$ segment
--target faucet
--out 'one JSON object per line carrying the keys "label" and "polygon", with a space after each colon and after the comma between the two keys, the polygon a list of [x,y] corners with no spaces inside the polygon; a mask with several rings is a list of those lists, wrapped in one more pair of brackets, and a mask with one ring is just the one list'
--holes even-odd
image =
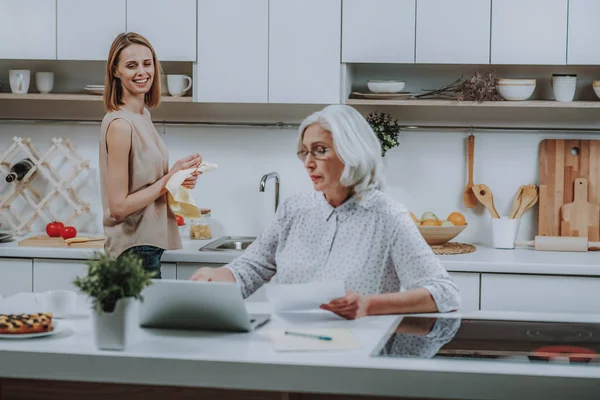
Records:
{"label": "faucet", "polygon": [[259,192],[264,192],[266,183],[269,179],[275,179],[275,212],[277,211],[279,200],[279,191],[280,181],[279,174],[276,172],[272,172],[262,176],[260,181]]}

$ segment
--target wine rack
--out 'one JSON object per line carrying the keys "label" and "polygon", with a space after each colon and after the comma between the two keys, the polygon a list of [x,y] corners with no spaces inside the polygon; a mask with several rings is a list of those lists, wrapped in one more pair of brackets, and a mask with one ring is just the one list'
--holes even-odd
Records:
{"label": "wine rack", "polygon": [[[90,210],[90,205],[80,200],[71,185],[78,175],[89,169],[89,161],[83,159],[71,145],[68,139],[60,138],[53,138],[51,147],[43,154],[35,148],[30,138],[13,137],[13,142],[5,152],[0,155],[0,174],[4,177],[10,172],[11,165],[18,160],[20,155],[30,159],[34,165],[20,181],[16,180],[10,183],[5,182],[3,178],[0,184],[0,218],[10,225],[15,235],[21,236],[29,232],[33,223],[39,218],[48,223],[54,220],[61,220],[67,225],[72,225],[77,218]],[[66,218],[60,218],[50,206],[55,200],[60,198],[64,199],[73,212]],[[57,157],[67,161],[71,166],[70,171],[61,175],[51,164]],[[50,183],[51,189],[42,194],[38,193],[31,183],[37,179],[43,179]],[[10,205],[18,198],[23,198],[27,206],[24,211],[16,211]]]}

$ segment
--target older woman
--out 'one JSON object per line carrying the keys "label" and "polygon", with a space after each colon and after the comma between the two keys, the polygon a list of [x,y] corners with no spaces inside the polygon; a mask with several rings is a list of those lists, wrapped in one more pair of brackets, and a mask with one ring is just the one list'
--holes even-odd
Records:
{"label": "older woman", "polygon": [[458,291],[448,274],[421,235],[405,207],[383,193],[381,145],[373,131],[361,114],[351,107],[344,105],[332,105],[307,117],[300,126],[297,153],[314,185],[315,192],[287,198],[279,208],[274,221],[241,256],[222,268],[201,268],[190,278],[194,280],[237,282],[246,298],[277,274],[277,284],[302,283],[325,280],[344,280],[347,291],[346,295],[320,307],[349,319],[369,315],[427,312],[444,312],[456,310],[460,303]]}

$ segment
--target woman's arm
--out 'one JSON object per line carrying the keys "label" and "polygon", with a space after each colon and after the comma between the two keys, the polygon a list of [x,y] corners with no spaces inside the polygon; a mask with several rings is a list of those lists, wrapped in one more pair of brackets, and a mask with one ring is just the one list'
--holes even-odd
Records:
{"label": "woman's arm", "polygon": [[129,123],[122,119],[115,119],[108,127],[106,138],[106,144],[108,153],[107,160],[107,178],[108,202],[111,215],[115,220],[120,221],[132,214],[146,207],[166,192],[165,185],[173,174],[179,170],[189,168],[199,164],[202,160],[198,153],[178,161],[167,174],[149,186],[134,193],[129,194],[129,156],[131,148],[132,134],[132,129]]}

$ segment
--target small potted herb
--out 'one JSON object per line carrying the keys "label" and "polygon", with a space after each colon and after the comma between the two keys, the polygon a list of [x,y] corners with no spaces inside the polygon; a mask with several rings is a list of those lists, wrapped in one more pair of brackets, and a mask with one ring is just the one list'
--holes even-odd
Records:
{"label": "small potted herb", "polygon": [[142,266],[142,260],[135,255],[128,253],[119,258],[115,259],[97,251],[94,258],[87,261],[88,271],[87,276],[75,278],[74,285],[92,298],[92,315],[96,346],[100,349],[113,350],[123,350],[126,346],[128,339],[128,327],[131,312],[136,300],[143,301],[142,292],[145,287],[151,284],[154,273],[146,271]]}
{"label": "small potted herb", "polygon": [[399,136],[401,128],[397,120],[393,118],[387,113],[375,112],[367,115],[366,119],[374,131],[380,141],[382,149],[382,158],[388,150],[399,145]]}

